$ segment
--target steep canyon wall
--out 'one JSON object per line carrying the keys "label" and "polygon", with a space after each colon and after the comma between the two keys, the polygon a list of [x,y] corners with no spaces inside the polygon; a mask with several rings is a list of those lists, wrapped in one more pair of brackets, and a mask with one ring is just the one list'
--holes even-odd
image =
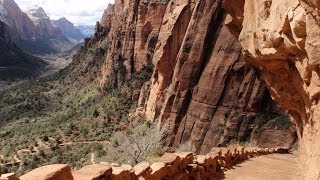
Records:
{"label": "steep canyon wall", "polygon": [[[208,0],[199,1],[181,0],[153,0],[147,1],[131,0],[115,1],[115,3],[107,8],[99,25],[107,29],[106,37],[108,41],[108,50],[101,73],[100,84],[103,90],[108,91],[109,86],[116,86],[120,84],[133,74],[149,64],[154,65],[154,72],[150,81],[146,82],[140,93],[137,114],[143,114],[150,120],[155,121],[161,127],[166,129],[165,145],[176,148],[191,141],[197,152],[207,153],[213,146],[224,146],[233,140],[242,141],[254,141],[261,146],[291,146],[295,140],[295,133],[290,124],[284,128],[277,125],[270,125],[268,120],[277,118],[284,119],[287,115],[277,107],[271,98],[264,84],[259,81],[260,74],[252,67],[246,64],[242,56],[242,47],[224,25],[226,14],[222,7],[222,0]],[[258,126],[261,116],[268,121],[259,124],[268,125],[264,127]],[[275,136],[278,141],[270,141]],[[267,131],[258,130],[263,129]]]}

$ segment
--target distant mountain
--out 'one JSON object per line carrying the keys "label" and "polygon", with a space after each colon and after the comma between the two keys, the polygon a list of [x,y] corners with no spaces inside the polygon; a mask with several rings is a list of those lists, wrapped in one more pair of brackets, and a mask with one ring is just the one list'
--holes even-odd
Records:
{"label": "distant mountain", "polygon": [[85,35],[82,34],[81,31],[77,28],[69,21],[64,17],[57,20],[53,20],[52,22],[54,26],[59,28],[65,35],[77,41],[84,39]]}
{"label": "distant mountain", "polygon": [[72,48],[73,48],[76,43],[72,41],[66,36],[62,33],[60,29],[54,26],[53,25],[50,19],[45,12],[43,8],[39,7],[32,8],[26,13],[22,12],[18,5],[12,0],[0,0],[0,14],[1,21],[5,23],[9,27],[12,39],[20,48],[29,52],[33,54],[52,54],[60,52],[67,51]]}
{"label": "distant mountain", "polygon": [[50,36],[61,35],[62,31],[61,33],[60,29],[55,27],[52,23],[50,19],[42,7],[35,7],[26,12],[28,16],[33,22],[36,28],[37,35],[40,36]]}
{"label": "distant mountain", "polygon": [[93,35],[95,31],[95,26],[91,25],[79,25],[77,26],[76,26],[84,36],[89,37],[93,36]]}
{"label": "distant mountain", "polygon": [[0,81],[5,80],[14,80],[18,78],[20,79],[32,76],[37,76],[40,71],[43,67],[48,64],[42,60],[27,53],[22,50],[15,45],[10,36],[9,29],[10,29],[5,22],[0,21]]}
{"label": "distant mountain", "polygon": [[28,39],[31,37],[35,37],[36,35],[36,30],[34,24],[31,20],[26,14],[22,12],[18,5],[12,0],[1,0],[0,3],[0,10],[1,18],[0,20],[6,24],[10,29],[10,32],[12,36],[12,38],[17,39]]}

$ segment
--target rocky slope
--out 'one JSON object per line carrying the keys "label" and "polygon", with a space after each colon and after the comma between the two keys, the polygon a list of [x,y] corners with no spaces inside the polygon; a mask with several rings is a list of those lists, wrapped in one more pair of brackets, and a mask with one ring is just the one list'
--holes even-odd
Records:
{"label": "rocky slope", "polygon": [[[271,98],[264,84],[259,81],[259,74],[255,69],[244,62],[240,45],[223,24],[226,15],[222,9],[222,1],[189,1],[185,0],[173,1],[116,1],[114,5],[110,5],[106,10],[100,22],[96,27],[97,31],[93,40],[86,41],[86,46],[96,42],[102,42],[98,38],[108,39],[108,51],[101,72],[101,78],[98,77],[102,90],[107,90],[112,86],[117,86],[123,82],[135,72],[150,64],[154,66],[154,72],[150,81],[146,82],[140,93],[140,97],[136,114],[145,115],[148,119],[158,123],[160,127],[166,128],[167,135],[165,145],[176,148],[191,141],[198,151],[204,153],[208,151],[214,146],[225,146],[233,140],[243,142],[254,141],[261,146],[283,145],[290,146],[295,140],[295,134],[285,113],[278,108]],[[280,137],[278,141],[271,141],[271,136]]]}
{"label": "rocky slope", "polygon": [[57,20],[53,20],[52,22],[54,26],[59,28],[64,34],[73,39],[77,41],[83,40],[85,36],[81,33],[79,29],[77,28],[70,22],[65,18],[64,17]]}
{"label": "rocky slope", "polygon": [[227,24],[229,28],[238,38],[241,45],[244,49],[244,55],[245,59],[261,71],[261,79],[265,82],[273,97],[284,109],[288,110],[296,125],[300,141],[300,155],[303,163],[301,167],[305,173],[305,179],[319,179],[320,171],[320,145],[319,140],[320,136],[319,108],[320,110],[319,99],[319,61],[320,35],[319,31],[320,25],[320,5],[319,1],[313,0],[277,0],[271,1],[267,0],[263,1],[243,0],[239,1],[227,0],[224,5],[230,14]]}

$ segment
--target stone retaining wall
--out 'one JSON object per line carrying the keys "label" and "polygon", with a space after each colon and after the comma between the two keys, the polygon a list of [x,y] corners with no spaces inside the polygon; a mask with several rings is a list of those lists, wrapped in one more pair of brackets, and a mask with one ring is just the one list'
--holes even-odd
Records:
{"label": "stone retaining wall", "polygon": [[192,153],[183,152],[179,153],[166,153],[157,162],[150,165],[148,162],[143,162],[133,167],[129,165],[125,165],[111,164],[103,162],[97,164],[86,166],[78,170],[72,172],[70,167],[64,164],[43,166],[32,171],[18,178],[12,174],[5,174],[0,177],[0,180],[18,180],[16,179],[25,180],[102,180],[106,179],[117,180],[141,180],[145,179],[151,180],[170,179],[174,180],[193,179],[211,179],[220,177],[226,171],[236,165],[250,158],[275,153],[290,153],[287,148],[266,149],[250,148],[213,148],[207,155],[195,155]]}

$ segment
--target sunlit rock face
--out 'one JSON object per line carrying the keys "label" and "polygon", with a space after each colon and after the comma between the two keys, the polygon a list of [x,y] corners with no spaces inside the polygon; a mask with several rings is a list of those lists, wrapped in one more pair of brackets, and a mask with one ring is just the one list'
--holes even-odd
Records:
{"label": "sunlit rock face", "polygon": [[[294,130],[276,132],[270,128],[270,137],[278,133],[282,138],[277,142],[269,142],[265,135],[252,133],[256,127],[255,120],[260,114],[269,113],[274,113],[280,116],[281,112],[270,98],[264,84],[260,82],[258,73],[243,61],[241,46],[224,25],[225,14],[222,8],[222,1],[182,1],[170,1],[163,19],[152,61],[156,65],[151,81],[147,83],[141,93],[143,97],[138,110],[144,112],[148,119],[156,121],[161,128],[166,128],[167,136],[164,144],[177,148],[189,142],[194,146],[198,153],[205,153],[214,146],[225,146],[233,140],[242,141],[256,141],[259,146],[268,146],[283,145],[290,146],[295,140]],[[146,92],[145,88],[150,88]],[[265,138],[265,141],[260,140]]]}
{"label": "sunlit rock face", "polygon": [[[260,115],[271,114],[275,116],[266,119],[288,116],[276,104],[271,98],[263,82],[259,80],[259,73],[250,65],[246,64],[242,56],[242,48],[237,40],[224,25],[226,14],[222,7],[222,0],[201,0],[194,1],[184,0],[158,0],[142,1],[126,0],[122,1],[116,0],[114,5],[109,5],[106,9],[103,16],[96,29],[95,37],[103,37],[107,36],[108,42],[107,53],[101,71],[100,81],[101,89],[107,92],[110,87],[117,86],[128,79],[134,73],[139,71],[148,64],[152,64],[154,68],[153,76],[142,88],[136,112],[157,123],[166,132],[165,145],[175,148],[190,142],[196,149],[198,153],[205,153],[215,146],[225,146],[234,140],[243,142],[254,141],[259,146],[265,147],[284,146],[290,147],[295,141],[296,137],[294,129],[290,128],[290,122],[287,128],[283,129],[273,126],[268,122],[262,123],[264,127],[259,127],[257,122]],[[99,38],[93,38],[93,41],[87,41],[87,44],[100,42]],[[269,141],[276,138],[276,141]]]}
{"label": "sunlit rock face", "polygon": [[108,39],[108,53],[102,71],[101,83],[102,88],[106,88],[110,86],[116,86],[131,76],[131,74],[142,69],[146,64],[152,64],[152,58],[154,54],[154,49],[158,41],[159,32],[168,1],[149,1],[125,0],[123,1],[117,0],[114,5],[109,5],[104,14],[100,22],[101,26],[105,27],[109,34]]}
{"label": "sunlit rock face", "polygon": [[284,109],[288,110],[294,121],[299,134],[300,142],[300,154],[302,163],[303,172],[306,172],[306,179],[318,179],[320,174],[320,145],[319,141],[320,137],[319,129],[320,107],[319,103],[320,93],[319,65],[320,61],[320,16],[319,14],[320,2],[316,0],[264,0],[260,1],[250,0],[234,1],[236,0],[226,0],[224,3],[225,9],[230,13],[227,24],[229,28],[238,38],[243,49],[246,60],[261,70],[262,74],[261,79],[264,80],[273,97]]}

